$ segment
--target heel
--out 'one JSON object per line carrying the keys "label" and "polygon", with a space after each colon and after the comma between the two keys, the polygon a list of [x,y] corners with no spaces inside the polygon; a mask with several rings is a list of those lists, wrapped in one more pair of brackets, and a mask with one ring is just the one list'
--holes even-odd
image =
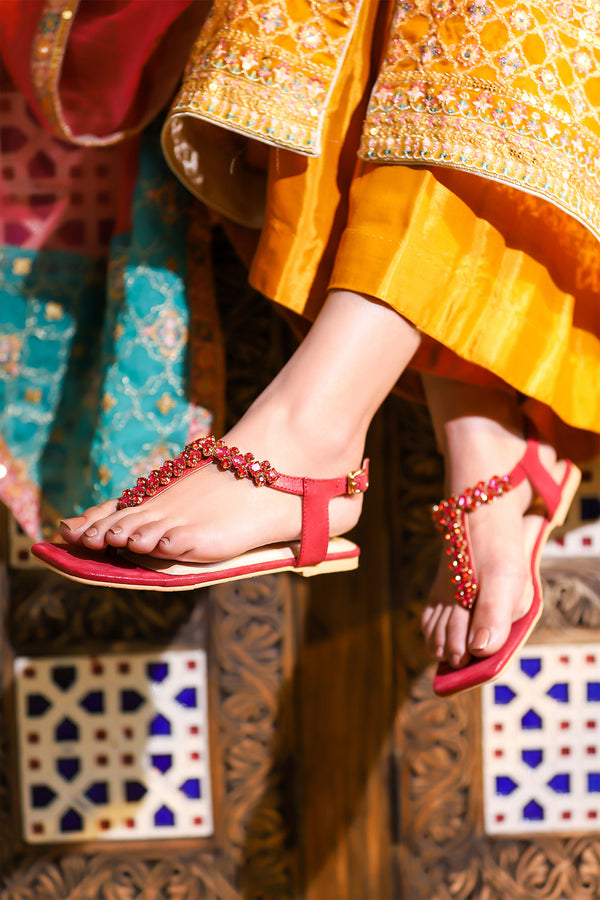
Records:
{"label": "heel", "polygon": [[300,569],[295,567],[292,571],[307,578],[322,574],[341,572],[354,570],[358,568],[359,564],[358,556],[349,559],[331,560],[326,560],[316,565]]}
{"label": "heel", "polygon": [[554,529],[563,525],[567,517],[569,510],[581,481],[581,472],[579,468],[569,460],[566,460],[567,468],[564,478],[560,487],[561,495],[560,501],[549,524],[549,531]]}

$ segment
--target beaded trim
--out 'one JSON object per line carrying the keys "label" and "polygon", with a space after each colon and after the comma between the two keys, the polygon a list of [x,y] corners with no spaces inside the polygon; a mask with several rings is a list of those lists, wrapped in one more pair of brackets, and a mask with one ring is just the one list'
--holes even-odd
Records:
{"label": "beaded trim", "polygon": [[489,503],[510,491],[514,486],[509,475],[501,477],[495,476],[486,483],[481,481],[473,488],[468,488],[461,494],[441,501],[431,509],[434,522],[448,544],[446,552],[450,557],[449,568],[452,574],[451,579],[456,588],[455,598],[464,608],[471,610],[476,600],[479,588],[472,559],[466,527],[465,514],[471,512],[480,506]]}
{"label": "beaded trim", "polygon": [[148,476],[138,478],[136,486],[123,492],[117,503],[118,510],[139,505],[148,498],[155,495],[160,489],[206,461],[214,462],[222,470],[230,470],[239,478],[249,478],[257,486],[271,485],[281,476],[268,461],[257,461],[252,453],[243,453],[236,447],[231,448],[210,434],[209,436],[195,440],[186,446],[177,459],[165,461],[160,468],[153,470]]}
{"label": "beaded trim", "polygon": [[593,86],[600,63],[600,0],[422,0],[396,0],[392,33],[365,118],[359,157],[377,163],[444,166],[491,178],[552,202],[600,237],[600,94]]}

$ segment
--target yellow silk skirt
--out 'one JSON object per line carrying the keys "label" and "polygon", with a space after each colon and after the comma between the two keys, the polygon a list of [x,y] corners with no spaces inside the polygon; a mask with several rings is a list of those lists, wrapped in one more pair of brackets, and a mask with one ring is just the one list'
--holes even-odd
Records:
{"label": "yellow silk skirt", "polygon": [[334,95],[321,157],[309,159],[285,150],[271,150],[265,222],[250,274],[251,283],[272,300],[311,320],[315,318],[330,289],[348,289],[380,299],[416,326],[423,334],[422,344],[404,380],[406,389],[416,393],[415,371],[429,372],[472,383],[505,387],[522,395],[525,411],[548,437],[581,457],[592,453],[594,443],[572,429],[600,434],[600,244],[584,226],[546,201],[486,179],[459,171],[357,162],[356,153],[378,47],[372,47],[374,13],[366,11],[372,22],[357,30]]}

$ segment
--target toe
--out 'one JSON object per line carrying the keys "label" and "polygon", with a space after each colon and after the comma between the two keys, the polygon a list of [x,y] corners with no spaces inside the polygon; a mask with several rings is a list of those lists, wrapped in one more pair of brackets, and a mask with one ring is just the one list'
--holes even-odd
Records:
{"label": "toe", "polygon": [[426,639],[427,649],[432,656],[439,660],[443,660],[447,658],[446,648],[448,623],[451,615],[451,607],[442,604],[439,610],[434,623]]}
{"label": "toe", "polygon": [[131,529],[128,537],[127,544],[128,549],[135,553],[146,554],[152,553],[156,550],[160,540],[165,535],[165,528],[169,526],[163,520],[136,525]]}
{"label": "toe", "polygon": [[421,618],[421,630],[424,635],[427,636],[431,630],[429,626],[433,622],[436,610],[436,607],[432,604],[428,604],[423,611]]}
{"label": "toe", "polygon": [[512,623],[522,605],[521,601],[527,586],[524,567],[515,566],[509,569],[505,563],[503,568],[495,567],[481,569],[479,577],[480,589],[469,632],[468,643],[469,652],[477,656],[487,656],[493,654],[503,646],[508,637]]}
{"label": "toe", "polygon": [[136,534],[146,525],[148,517],[146,510],[143,507],[141,510],[135,509],[122,511],[117,515],[111,517],[110,525],[106,530],[106,543],[115,547],[126,547],[134,534]]}
{"label": "toe", "polygon": [[106,537],[108,531],[120,517],[122,513],[116,513],[112,513],[89,523],[81,535],[80,539],[83,544],[91,549],[100,549],[106,546],[107,542]]}
{"label": "toe", "polygon": [[64,540],[70,543],[77,543],[81,542],[83,534],[100,520],[115,513],[116,501],[107,501],[97,506],[86,509],[82,515],[76,517],[66,518],[61,521],[59,527],[60,533]]}
{"label": "toe", "polygon": [[432,586],[428,604],[422,615],[421,626],[428,652],[439,661],[447,658],[447,628],[455,604],[448,574],[446,554],[443,554],[440,560],[436,577]]}
{"label": "toe", "polygon": [[163,531],[156,544],[156,548],[153,554],[162,558],[173,559],[178,559],[197,562],[210,562],[224,557],[216,553],[211,553],[209,543],[200,530],[190,528],[186,526],[178,526]]}
{"label": "toe", "polygon": [[467,637],[469,630],[469,626],[470,616],[468,610],[458,605],[453,608],[449,617],[446,632],[445,657],[453,668],[459,668],[465,666],[469,660],[470,655],[467,649]]}
{"label": "toe", "polygon": [[468,635],[467,647],[474,656],[489,656],[501,648],[507,640],[512,623],[519,615],[528,581],[525,554],[522,512],[515,492],[477,511],[469,520],[471,546],[479,587]]}

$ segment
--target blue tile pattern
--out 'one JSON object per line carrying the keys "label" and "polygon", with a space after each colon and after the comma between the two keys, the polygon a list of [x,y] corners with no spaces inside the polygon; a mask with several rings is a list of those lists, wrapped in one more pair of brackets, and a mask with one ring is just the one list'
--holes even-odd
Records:
{"label": "blue tile pattern", "polygon": [[208,741],[206,658],[204,650],[176,650],[157,653],[38,659],[18,658],[14,667],[19,741],[21,814],[24,841],[34,843],[203,837],[213,833]]}
{"label": "blue tile pattern", "polygon": [[485,833],[502,834],[597,832],[600,826],[600,646],[596,644],[528,644],[495,684],[486,685],[481,689],[484,804]]}

